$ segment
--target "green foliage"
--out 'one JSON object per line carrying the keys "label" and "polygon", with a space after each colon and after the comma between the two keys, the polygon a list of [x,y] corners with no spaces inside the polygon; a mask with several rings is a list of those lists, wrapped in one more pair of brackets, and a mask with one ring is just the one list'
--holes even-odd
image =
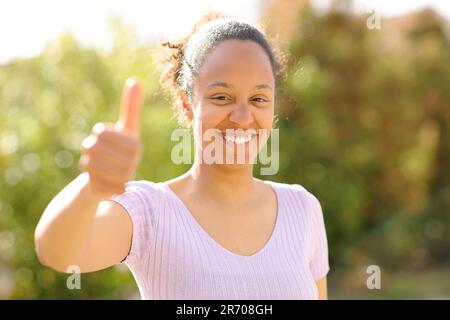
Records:
{"label": "green foliage", "polygon": [[370,30],[365,25],[365,18],[353,17],[340,12],[332,12],[320,18],[307,8],[299,16],[296,36],[287,44],[290,57],[289,72],[278,106],[281,116],[282,155],[288,163],[280,174],[280,180],[301,183],[313,191],[321,201],[327,225],[332,263],[335,267],[358,268],[362,265],[375,264],[389,268],[423,268],[440,262],[449,261],[450,239],[448,228],[450,218],[449,167],[450,81],[450,59],[449,40],[444,31],[444,24],[433,11],[425,11],[410,17],[411,28],[404,30],[393,29],[396,25],[388,25],[380,30]]}

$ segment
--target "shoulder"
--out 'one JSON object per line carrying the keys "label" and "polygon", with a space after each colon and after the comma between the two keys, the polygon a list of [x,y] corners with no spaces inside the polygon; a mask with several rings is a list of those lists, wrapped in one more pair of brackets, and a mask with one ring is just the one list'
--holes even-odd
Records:
{"label": "shoulder", "polygon": [[158,197],[165,193],[165,189],[163,183],[159,182],[154,182],[146,180],[135,180],[126,182],[125,187],[125,191],[122,195],[138,196],[144,199],[148,199]]}
{"label": "shoulder", "polygon": [[113,196],[110,200],[112,200],[118,203],[123,207],[124,207],[131,217],[135,226],[142,226],[155,225],[159,218],[161,211],[164,207],[164,203],[163,199],[164,195],[164,187],[162,183],[145,180],[133,180],[125,183],[125,190],[122,194]]}
{"label": "shoulder", "polygon": [[158,189],[158,183],[146,180],[134,180],[126,182],[125,186],[125,190],[126,192],[131,191],[146,191],[152,193],[157,191]]}
{"label": "shoulder", "polygon": [[320,204],[318,199],[312,192],[302,185],[293,183],[293,184],[284,183],[267,180],[265,182],[269,183],[275,190],[279,193],[283,195],[287,195],[291,197],[295,197],[297,199],[303,200],[307,202],[312,205]]}
{"label": "shoulder", "polygon": [[111,199],[121,204],[131,211],[140,211],[144,212],[151,208],[155,209],[155,204],[159,203],[158,198],[160,197],[162,189],[161,183],[156,183],[151,181],[145,180],[133,180],[125,183],[125,190],[122,194],[113,196]]}
{"label": "shoulder", "polygon": [[320,202],[316,196],[312,192],[302,185],[294,183],[292,184],[270,181],[265,181],[270,184],[278,194],[281,202],[285,204],[286,206],[302,212],[306,215],[321,215],[322,211]]}

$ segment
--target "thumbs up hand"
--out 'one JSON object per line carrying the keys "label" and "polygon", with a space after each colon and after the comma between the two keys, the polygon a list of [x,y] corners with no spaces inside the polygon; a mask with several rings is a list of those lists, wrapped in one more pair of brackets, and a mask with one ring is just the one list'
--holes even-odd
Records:
{"label": "thumbs up hand", "polygon": [[105,198],[125,192],[125,184],[134,173],[138,165],[140,158],[142,146],[139,136],[140,115],[142,103],[142,91],[140,83],[135,78],[128,78],[123,88],[120,115],[118,121],[114,124],[108,124],[99,122],[94,125],[91,135],[84,139],[82,143],[82,155],[80,159],[80,168],[89,175],[89,184],[90,188],[97,196]]}
{"label": "thumbs up hand", "polygon": [[141,112],[142,98],[141,87],[139,83],[136,79],[132,78],[128,78],[124,86],[122,96],[121,108],[120,115],[117,125],[119,131],[128,130],[132,134],[137,135],[139,134],[140,110]]}

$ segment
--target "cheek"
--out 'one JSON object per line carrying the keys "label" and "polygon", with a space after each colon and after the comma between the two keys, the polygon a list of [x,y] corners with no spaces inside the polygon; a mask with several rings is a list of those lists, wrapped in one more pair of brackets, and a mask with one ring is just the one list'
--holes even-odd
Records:
{"label": "cheek", "polygon": [[274,115],[274,108],[272,107],[268,107],[257,111],[259,111],[260,112],[255,112],[255,121],[257,122],[259,129],[259,152],[265,143],[266,144],[271,134],[273,125]]}
{"label": "cheek", "polygon": [[221,122],[228,116],[228,112],[226,108],[223,108],[211,105],[205,104],[201,104],[197,109],[196,120],[202,123],[201,125],[203,129],[212,128],[210,127],[215,127]]}
{"label": "cheek", "polygon": [[[207,130],[213,128],[217,128],[220,123],[227,117],[227,113],[225,109],[221,109],[214,106],[211,106],[204,104],[199,103],[194,110],[194,123],[193,123],[196,132],[195,137],[198,142],[202,141],[202,137],[200,137],[200,133],[204,135]],[[208,144],[204,140],[202,144]]]}
{"label": "cheek", "polygon": [[258,124],[260,128],[268,129],[269,131],[272,127],[274,118],[274,110],[273,106],[257,110],[254,114],[255,118],[255,120]]}

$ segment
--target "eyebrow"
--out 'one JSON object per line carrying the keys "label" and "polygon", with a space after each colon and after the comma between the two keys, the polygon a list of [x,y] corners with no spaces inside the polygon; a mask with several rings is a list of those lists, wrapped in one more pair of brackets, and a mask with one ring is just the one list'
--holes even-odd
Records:
{"label": "eyebrow", "polygon": [[[208,85],[207,87],[224,87],[230,89],[234,88],[234,86],[230,84],[225,82],[220,82],[220,81],[218,82],[214,82]],[[254,89],[262,89],[267,88],[273,90],[271,85],[267,84],[259,84],[254,87]]]}

